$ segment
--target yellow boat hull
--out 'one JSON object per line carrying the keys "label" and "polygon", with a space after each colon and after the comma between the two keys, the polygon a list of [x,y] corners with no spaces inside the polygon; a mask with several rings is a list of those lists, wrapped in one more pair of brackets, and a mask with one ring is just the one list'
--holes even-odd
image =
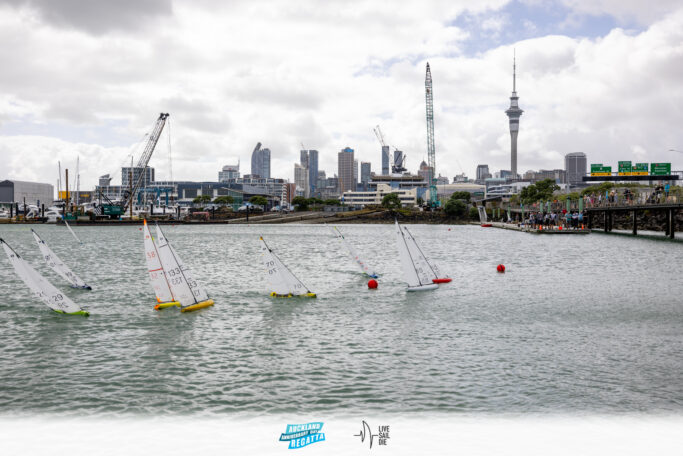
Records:
{"label": "yellow boat hull", "polygon": [[189,312],[209,307],[214,305],[214,301],[212,299],[208,299],[208,300],[200,302],[196,304],[185,307],[181,307],[181,312]]}
{"label": "yellow boat hull", "polygon": [[299,297],[308,298],[317,298],[317,295],[314,293],[308,293],[300,295],[286,294],[278,294],[274,292],[271,292],[270,297],[285,298]]}
{"label": "yellow boat hull", "polygon": [[171,307],[180,307],[180,303],[175,301],[170,301],[172,302],[166,302],[160,303],[154,306],[154,310],[160,310]]}

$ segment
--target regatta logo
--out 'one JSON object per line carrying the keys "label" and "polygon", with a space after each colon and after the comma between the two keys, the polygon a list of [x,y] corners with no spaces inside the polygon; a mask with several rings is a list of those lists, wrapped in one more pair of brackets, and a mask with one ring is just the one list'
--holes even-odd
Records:
{"label": "regatta logo", "polygon": [[378,430],[376,434],[373,434],[370,426],[367,422],[363,420],[361,426],[361,428],[358,434],[354,434],[354,437],[360,437],[361,442],[364,443],[367,439],[370,449],[371,449],[375,440],[377,440],[378,445],[387,445],[387,441],[389,438],[389,425],[378,426]]}
{"label": "regatta logo", "polygon": [[289,442],[288,449],[293,449],[302,448],[308,445],[325,440],[325,434],[321,432],[324,422],[310,422],[312,423],[298,424],[288,424],[285,433],[282,433],[279,439],[281,441]]}

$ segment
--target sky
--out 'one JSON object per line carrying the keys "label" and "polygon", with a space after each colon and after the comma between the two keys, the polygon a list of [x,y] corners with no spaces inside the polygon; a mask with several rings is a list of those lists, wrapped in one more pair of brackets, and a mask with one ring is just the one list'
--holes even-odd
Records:
{"label": "sky", "polygon": [[433,78],[436,172],[451,179],[462,172],[474,179],[477,164],[488,164],[492,171],[510,168],[510,138],[506,114],[512,85],[512,57],[517,54],[517,90],[522,114],[518,144],[518,171],[563,168],[565,153],[584,151],[589,162],[617,166],[617,161],[671,162],[673,170],[683,170],[683,4],[678,0],[513,0],[424,0],[420,2],[362,1],[190,0],[0,0],[0,178],[57,183],[59,162],[73,174],[80,156],[81,189],[93,189],[99,175],[110,174],[120,183],[120,168],[139,158],[146,137],[161,111],[171,114],[151,161],[158,179],[215,181],[220,167],[240,161],[242,174],[250,173],[250,155],[257,141],[272,151],[272,176],[293,180],[293,168],[302,147],[320,151],[319,166],[330,176],[337,172],[337,153],[349,145],[360,161],[371,161],[373,171],[381,172],[381,149],[372,129],[379,124],[388,144],[407,153],[407,168],[414,173],[427,155],[424,85],[425,65],[429,62]]}

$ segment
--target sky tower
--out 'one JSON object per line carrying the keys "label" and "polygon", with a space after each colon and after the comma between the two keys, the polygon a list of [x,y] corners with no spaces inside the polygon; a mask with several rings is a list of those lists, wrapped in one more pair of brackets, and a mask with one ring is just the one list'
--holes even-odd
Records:
{"label": "sky tower", "polygon": [[516,59],[513,52],[513,90],[510,99],[510,107],[505,111],[509,119],[509,124],[511,139],[511,170],[512,178],[516,179],[518,175],[517,172],[517,139],[519,128],[519,119],[523,112],[518,105],[518,97],[516,91]]}

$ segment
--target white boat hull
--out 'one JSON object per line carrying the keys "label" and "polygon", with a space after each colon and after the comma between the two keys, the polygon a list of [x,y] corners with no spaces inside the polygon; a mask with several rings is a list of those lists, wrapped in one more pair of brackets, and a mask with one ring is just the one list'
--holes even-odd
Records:
{"label": "white boat hull", "polygon": [[425,284],[427,285],[423,285],[412,287],[408,287],[407,290],[408,292],[425,291],[432,290],[438,288],[438,284]]}

